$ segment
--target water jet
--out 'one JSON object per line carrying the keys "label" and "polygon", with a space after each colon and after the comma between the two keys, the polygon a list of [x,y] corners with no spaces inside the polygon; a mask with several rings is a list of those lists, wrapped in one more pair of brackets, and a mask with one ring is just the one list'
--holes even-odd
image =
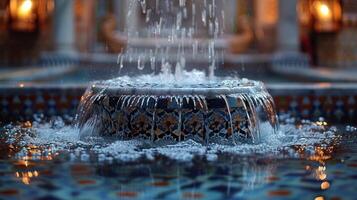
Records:
{"label": "water jet", "polygon": [[[224,143],[237,144],[241,142],[259,143],[261,136],[261,124],[266,123],[271,127],[270,131],[265,129],[263,134],[275,134],[278,129],[278,122],[273,100],[261,82],[229,77],[216,77],[214,72],[223,57],[222,48],[217,46],[217,41],[222,41],[224,28],[224,12],[222,5],[214,0],[205,0],[201,6],[197,8],[196,1],[158,1],[154,2],[144,0],[131,2],[127,17],[129,22],[135,10],[139,10],[146,19],[146,24],[137,30],[128,27],[128,42],[126,52],[118,56],[118,63],[120,70],[126,66],[122,63],[126,60],[137,64],[137,70],[141,71],[149,65],[153,69],[160,69],[160,74],[140,75],[133,77],[120,77],[112,80],[95,82],[87,90],[82,99],[77,118],[81,136],[109,136],[124,140],[129,139],[141,139],[159,143],[171,143],[191,139],[201,143]],[[188,72],[186,68],[187,61],[190,56],[196,59],[206,60],[206,73],[195,70]],[[152,42],[153,46],[138,47],[135,40]]]}

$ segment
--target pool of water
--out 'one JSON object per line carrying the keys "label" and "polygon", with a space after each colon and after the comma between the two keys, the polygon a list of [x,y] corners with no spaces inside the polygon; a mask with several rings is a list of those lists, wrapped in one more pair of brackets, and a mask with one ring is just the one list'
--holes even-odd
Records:
{"label": "pool of water", "polygon": [[140,141],[113,141],[109,138],[88,138],[82,141],[78,139],[78,131],[75,127],[66,125],[66,120],[56,119],[46,122],[35,121],[1,126],[0,143],[0,199],[192,199],[306,199],[354,199],[357,167],[357,132],[355,127],[342,125],[332,126],[321,120],[316,122],[302,121],[287,118],[282,120],[281,135],[268,137],[263,144],[253,145],[239,144],[235,147],[214,145],[203,146],[192,141],[166,146],[157,146]]}

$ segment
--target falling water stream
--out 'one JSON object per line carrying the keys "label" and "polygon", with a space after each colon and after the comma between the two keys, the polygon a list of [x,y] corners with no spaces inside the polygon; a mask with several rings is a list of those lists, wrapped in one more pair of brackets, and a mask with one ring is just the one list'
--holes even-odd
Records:
{"label": "falling water stream", "polygon": [[[127,16],[127,46],[125,52],[118,55],[118,64],[122,70],[125,60],[136,63],[139,70],[149,67],[165,76],[171,74],[175,74],[175,80],[180,81],[185,77],[181,76],[186,67],[187,60],[205,60],[207,63],[207,74],[210,80],[214,78],[214,72],[217,65],[218,61],[223,59],[223,51],[217,47],[217,41],[223,36],[224,30],[224,13],[223,6],[225,1],[207,0],[202,1],[190,0],[176,0],[172,1],[168,0],[140,0],[136,1],[130,1]],[[139,20],[144,17],[146,20]]]}
{"label": "falling water stream", "polygon": [[[223,50],[217,47],[217,41],[223,37],[225,13],[223,8],[225,1],[207,0],[198,2],[194,0],[164,0],[158,1],[140,0],[130,2],[127,17],[127,46],[124,52],[118,56],[118,64],[121,68],[132,63],[137,64],[137,69],[141,71],[150,66],[154,73],[149,75],[123,76],[107,81],[96,82],[87,90],[82,99],[77,118],[80,131],[82,137],[98,135],[103,136],[114,136],[120,139],[131,139],[135,138],[146,139],[155,142],[167,142],[191,139],[204,143],[228,141],[232,144],[236,144],[244,140],[254,143],[259,143],[262,135],[259,126],[266,121],[272,127],[270,132],[266,129],[264,134],[276,134],[279,126],[272,98],[262,83],[233,77],[216,77],[214,72],[219,61],[224,60],[222,55]],[[186,133],[190,128],[191,117],[197,113],[201,113],[200,122],[205,130],[199,133]],[[192,61],[203,60],[200,65],[205,65],[206,70],[202,71],[195,70],[187,72],[186,67],[188,60]],[[149,134],[145,129],[139,132],[135,129],[144,126],[151,130]],[[146,120],[138,122],[138,115]],[[158,116],[163,113],[165,117],[160,120]],[[171,121],[166,120],[165,116],[170,117]],[[129,126],[122,125],[124,120]],[[148,125],[145,121],[151,121]],[[125,132],[128,128],[130,133]]]}
{"label": "falling water stream", "polygon": [[[285,123],[279,130],[279,120],[275,111],[274,101],[261,82],[231,77],[215,77],[214,72],[222,52],[215,44],[223,36],[225,19],[223,7],[225,1],[207,0],[138,0],[129,2],[127,17],[127,50],[118,56],[118,65],[121,70],[130,62],[136,63],[139,71],[149,67],[154,70],[153,74],[133,76],[121,76],[111,80],[94,82],[83,95],[76,119],[77,124],[73,126],[64,125],[62,118],[53,120],[49,123],[37,120],[29,125],[9,125],[2,130],[7,144],[23,146],[25,152],[28,144],[37,145],[46,153],[52,152],[69,151],[71,156],[86,160],[93,152],[100,160],[113,159],[129,161],[143,158],[152,159],[157,155],[166,156],[177,160],[190,161],[193,157],[206,155],[208,160],[215,160],[220,153],[227,152],[232,154],[269,153],[278,153],[293,145],[312,145],[323,141],[328,142],[334,140],[335,128],[323,126],[311,121],[295,129],[295,123]],[[208,61],[207,71],[194,70],[189,72],[185,70],[188,59],[197,58]],[[161,128],[166,125],[169,132],[163,134]],[[133,124],[144,114],[143,120],[138,124]],[[199,116],[197,120],[191,127],[187,125]],[[146,46],[138,43],[154,41]],[[137,21],[141,17],[145,17],[143,21]],[[168,117],[172,121],[165,121]],[[137,128],[142,131],[137,133]],[[192,113],[198,114],[192,117]],[[155,71],[158,66],[159,72]]]}
{"label": "falling water stream", "polygon": [[[329,124],[322,118],[316,121],[299,120],[286,115],[277,116],[273,99],[262,82],[232,77],[217,77],[214,72],[222,61],[224,52],[220,43],[225,30],[224,0],[130,0],[127,16],[127,46],[117,59],[120,74],[127,67],[135,65],[138,71],[137,76],[126,76],[122,74],[111,80],[93,82],[83,96],[76,117],[59,117],[47,119],[40,115],[32,121],[0,125],[0,195],[17,195],[16,197],[40,199],[115,199],[119,198],[152,199],[267,199],[277,197],[308,198],[321,197],[320,193],[331,197],[340,192],[355,192],[352,186],[356,178],[352,168],[356,166],[356,127],[348,126],[343,131]],[[203,71],[187,69],[188,64],[196,60],[203,61]],[[341,148],[347,148],[340,156],[333,155]],[[152,74],[144,74],[145,69],[150,69]],[[326,191],[331,186],[331,194]]]}

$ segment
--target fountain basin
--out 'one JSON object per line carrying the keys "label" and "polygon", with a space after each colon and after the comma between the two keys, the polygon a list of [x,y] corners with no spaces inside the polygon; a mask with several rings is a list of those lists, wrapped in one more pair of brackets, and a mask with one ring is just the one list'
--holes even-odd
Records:
{"label": "fountain basin", "polygon": [[203,143],[234,143],[244,142],[259,143],[261,136],[260,130],[262,125],[271,127],[272,132],[276,131],[278,127],[277,116],[275,112],[273,99],[266,90],[263,83],[254,81],[243,81],[233,80],[191,84],[182,84],[176,85],[175,83],[155,84],[136,78],[136,81],[122,80],[99,82],[94,83],[92,87],[88,88],[82,99],[77,118],[81,136],[104,136],[115,137],[119,139],[131,139],[135,138],[164,143],[180,141],[191,139]]}

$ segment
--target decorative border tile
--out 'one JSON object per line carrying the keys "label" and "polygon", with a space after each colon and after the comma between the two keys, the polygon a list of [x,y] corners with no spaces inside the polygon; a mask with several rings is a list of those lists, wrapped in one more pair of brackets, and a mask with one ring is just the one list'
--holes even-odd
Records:
{"label": "decorative border tile", "polygon": [[[295,117],[310,119],[315,119],[322,117],[330,121],[338,123],[350,123],[357,124],[357,84],[315,84],[311,85],[293,84],[273,84],[268,86],[268,89],[274,98],[278,113],[288,113]],[[4,86],[0,88],[0,121],[5,122],[31,120],[34,114],[43,114],[47,117],[58,116],[75,116],[81,97],[84,93],[86,87],[80,86],[62,86],[64,87],[48,86],[20,87],[6,87]]]}

